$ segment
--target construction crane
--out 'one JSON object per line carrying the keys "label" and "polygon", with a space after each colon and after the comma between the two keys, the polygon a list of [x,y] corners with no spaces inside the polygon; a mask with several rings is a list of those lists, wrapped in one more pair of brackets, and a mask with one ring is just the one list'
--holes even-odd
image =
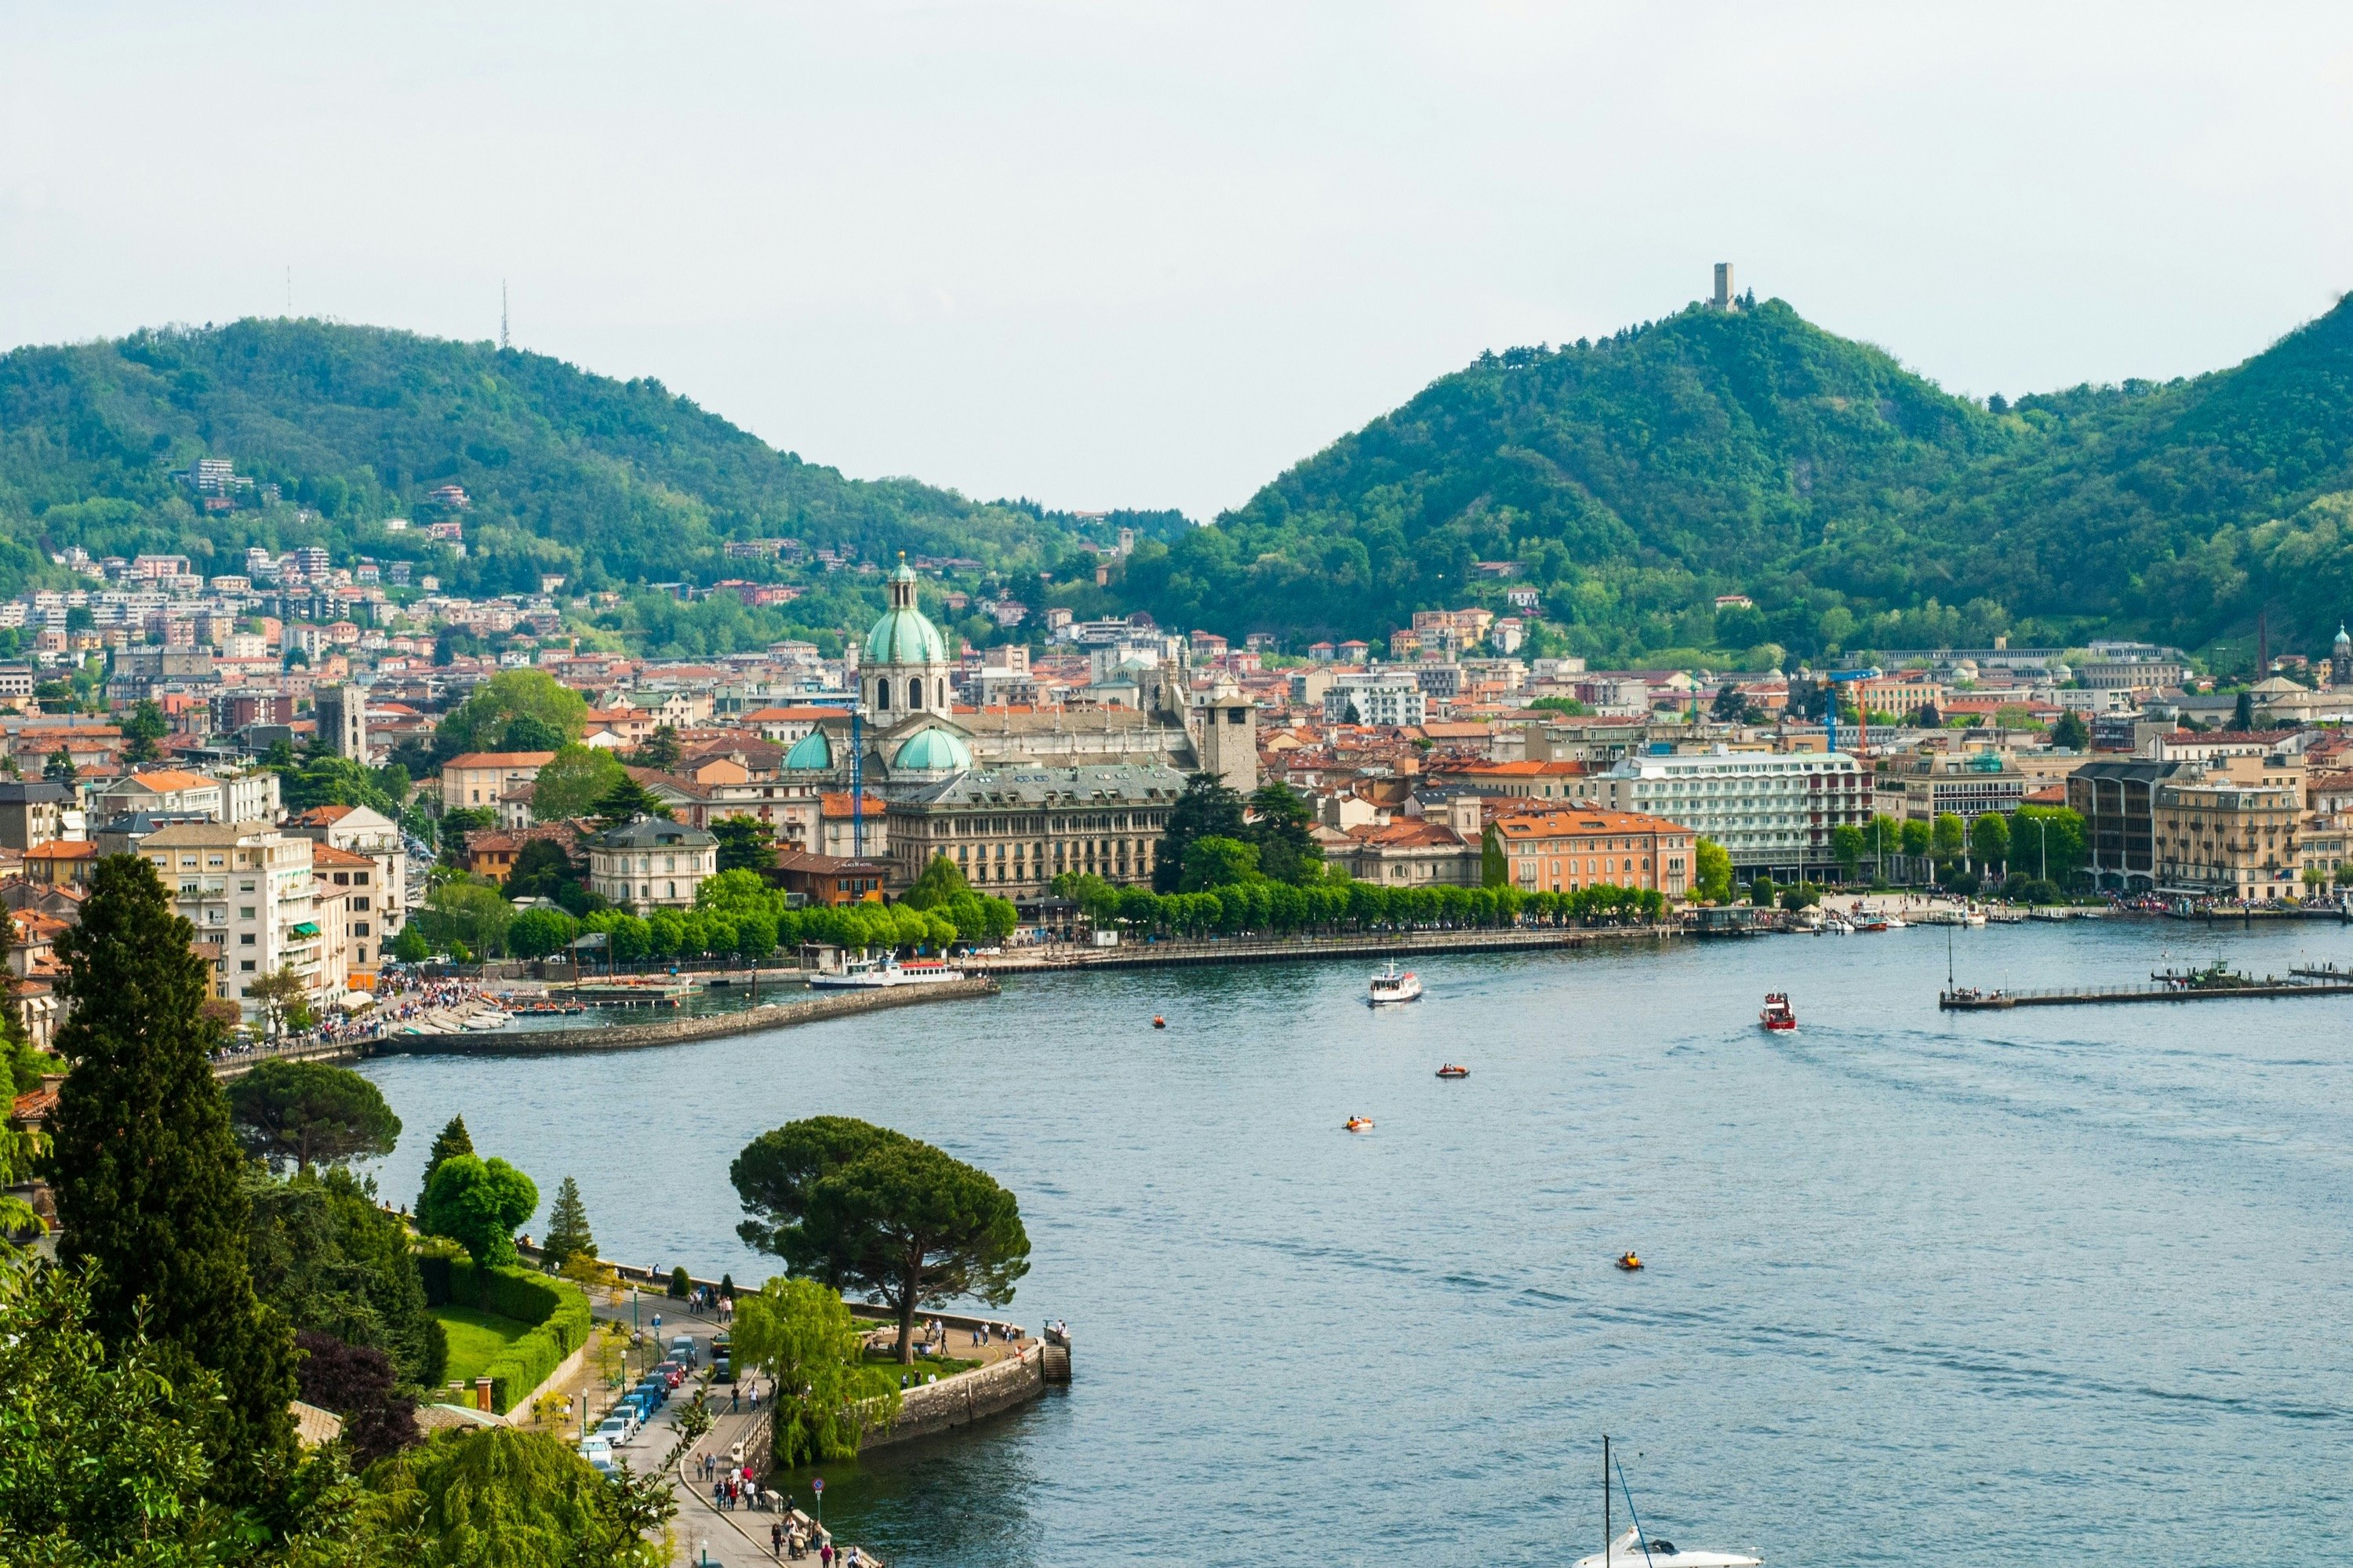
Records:
{"label": "construction crane", "polygon": [[[1863,669],[1831,672],[1818,678],[1832,686],[1832,697],[1826,709],[1826,730],[1827,750],[1834,755],[1839,749],[1837,737],[1838,715],[1837,684],[1842,683],[1861,683],[1881,678],[1883,671],[1875,666]],[[1867,707],[1859,693],[1858,697],[1858,751],[1867,744]]]}

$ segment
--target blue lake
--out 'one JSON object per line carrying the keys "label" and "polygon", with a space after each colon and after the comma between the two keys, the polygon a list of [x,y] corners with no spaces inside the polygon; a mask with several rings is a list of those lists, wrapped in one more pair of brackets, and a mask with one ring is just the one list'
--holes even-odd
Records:
{"label": "blue lake", "polygon": [[[770,1270],[739,1243],[727,1162],[758,1131],[808,1114],[854,1114],[931,1140],[989,1171],[1019,1195],[1035,1253],[1011,1316],[1068,1319],[1077,1338],[1075,1386],[998,1423],[828,1474],[828,1522],[912,1566],[1385,1562],[1408,1552],[1486,1564],[1561,1563],[1600,1544],[1599,1437],[1614,1436],[1644,1521],[1684,1547],[1754,1548],[1778,1564],[2338,1560],[2353,1550],[2353,1358],[2347,1353],[2353,1148],[2353,997],[1939,1014],[1947,934],[1918,927],[1880,936],[1419,960],[1427,1000],[1373,1014],[1359,964],[1129,971],[1010,981],[1004,996],[690,1046],[552,1060],[394,1058],[368,1065],[407,1126],[385,1191],[406,1202],[435,1129],[462,1110],[478,1147],[529,1170],[545,1194],[575,1175],[606,1256],[755,1281]],[[2119,983],[2219,955],[2258,973],[2353,955],[2353,931],[2316,924],[2253,931],[2122,920],[1955,932],[1963,984]],[[1802,1028],[1767,1038],[1755,1020],[1767,989],[1790,991]],[[1631,1245],[1651,1266],[1626,1277],[1609,1260]],[[1473,1068],[1459,1084],[1431,1075],[1449,1058]]]}

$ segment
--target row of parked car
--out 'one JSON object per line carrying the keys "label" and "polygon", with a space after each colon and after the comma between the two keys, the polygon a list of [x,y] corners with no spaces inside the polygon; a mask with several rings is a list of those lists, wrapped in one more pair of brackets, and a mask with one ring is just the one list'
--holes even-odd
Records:
{"label": "row of parked car", "polygon": [[692,1337],[681,1334],[671,1340],[669,1358],[650,1368],[642,1379],[615,1405],[594,1433],[581,1440],[580,1454],[599,1472],[612,1477],[619,1470],[612,1450],[633,1442],[644,1425],[683,1383],[699,1359]]}

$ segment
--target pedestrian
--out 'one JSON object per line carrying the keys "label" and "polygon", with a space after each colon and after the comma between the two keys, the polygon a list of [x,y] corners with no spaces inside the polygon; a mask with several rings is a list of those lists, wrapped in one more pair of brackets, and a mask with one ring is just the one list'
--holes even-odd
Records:
{"label": "pedestrian", "polygon": [[771,1535],[772,1542],[772,1555],[779,1559],[783,1557],[784,1546],[784,1527],[781,1521],[772,1524]]}
{"label": "pedestrian", "polygon": [[831,1568],[834,1553],[829,1541],[821,1544],[819,1551],[819,1560],[821,1568]]}
{"label": "pedestrian", "polygon": [[739,1412],[741,1393],[740,1384],[731,1388],[730,1405],[730,1413],[733,1414]]}

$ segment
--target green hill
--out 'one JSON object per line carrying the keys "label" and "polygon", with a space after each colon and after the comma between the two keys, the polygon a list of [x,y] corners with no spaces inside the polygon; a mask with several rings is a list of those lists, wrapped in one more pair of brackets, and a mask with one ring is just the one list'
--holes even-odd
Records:
{"label": "green hill", "polygon": [[[2353,564],[2338,535],[2353,527],[2353,312],[2346,304],[2238,368],[2163,386],[2137,383],[2025,398],[2002,413],[1944,393],[1876,349],[1835,337],[1776,300],[1730,314],[1696,308],[1599,342],[1488,355],[1281,476],[1231,514],[1131,564],[1122,591],[1165,620],[1224,630],[1378,637],[1422,607],[1500,599],[1504,582],[1474,563],[1514,562],[1511,583],[1538,588],[1561,649],[1606,659],[1777,643],[1796,653],[1978,641],[2005,631],[2021,642],[2137,632],[2209,648],[2248,637],[2258,609],[2271,610],[2275,647],[2325,639],[2353,603]],[[1717,594],[1747,594],[1757,609],[1715,613]]]}
{"label": "green hill", "polygon": [[[981,504],[913,481],[859,482],[773,448],[650,379],[615,381],[542,355],[385,330],[293,320],[247,320],[218,328],[142,332],[124,340],[19,350],[0,357],[0,594],[46,568],[46,554],[78,545],[95,555],[185,551],[207,573],[239,570],[248,544],[280,549],[308,544],[421,561],[453,588],[476,591],[536,590],[540,572],[565,572],[576,588],[763,574],[721,552],[726,540],[786,535],[816,546],[852,546],[870,560],[899,549],[981,560],[993,568],[1035,567],[1070,542],[1062,522],[1029,504]],[[206,514],[178,475],[200,456],[231,458],[240,474],[279,488],[281,502]],[[385,517],[428,518],[427,492],[451,482],[468,491],[466,556],[456,560],[415,532],[385,534]]]}

